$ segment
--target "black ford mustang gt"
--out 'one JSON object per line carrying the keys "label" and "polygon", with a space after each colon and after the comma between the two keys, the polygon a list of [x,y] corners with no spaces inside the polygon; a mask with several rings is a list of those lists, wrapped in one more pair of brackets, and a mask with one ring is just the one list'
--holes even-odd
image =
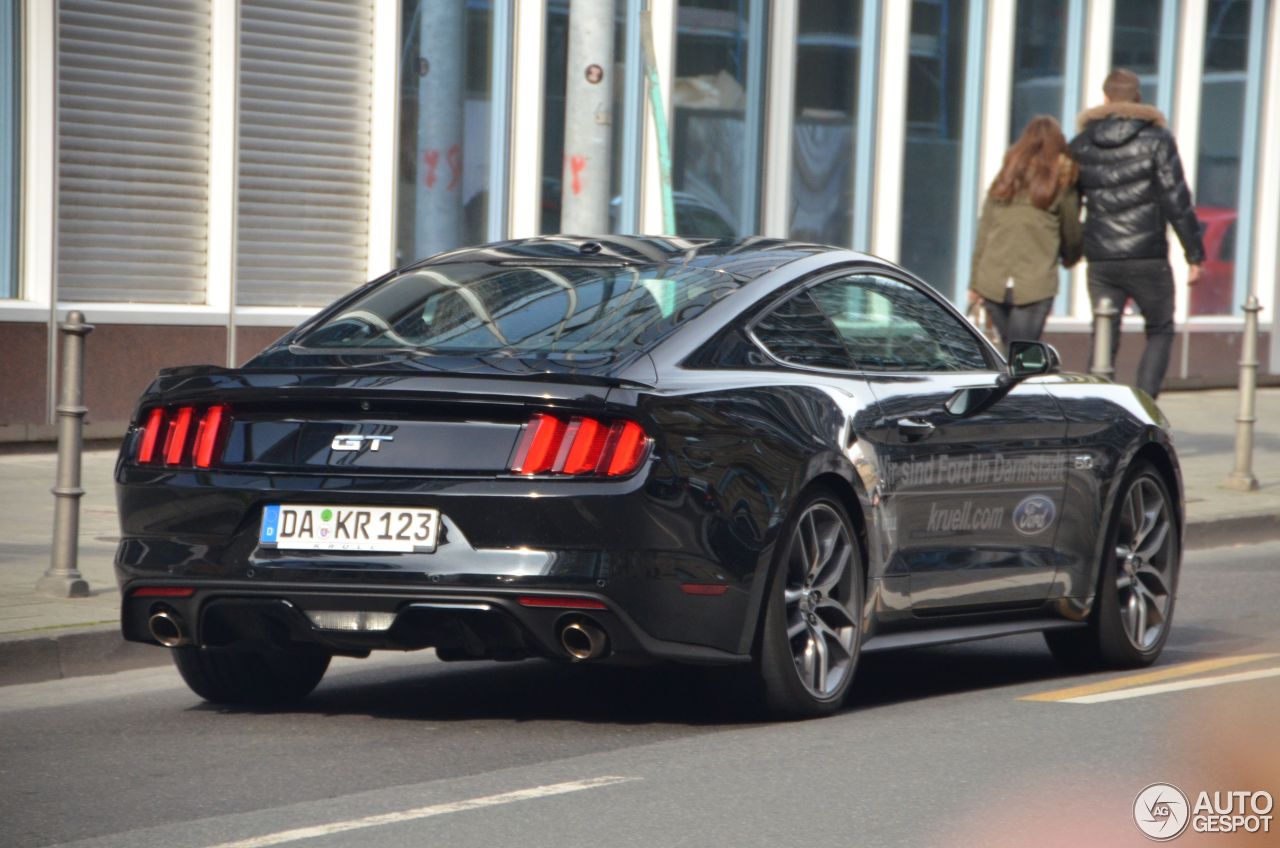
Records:
{"label": "black ford mustang gt", "polygon": [[1052,347],[1015,341],[1008,363],[942,298],[906,271],[865,254],[781,241],[547,237],[454,251],[396,271],[345,296],[239,368],[189,367],[163,371],[142,397],[116,469],[122,533],[117,559],[126,639],[166,645],[191,689],[211,701],[265,701],[302,697],[318,683],[332,656],[433,647],[443,660],[549,657],[575,661],[665,660],[701,664],[741,664],[774,714],[811,716],[838,708],[864,652],[1043,630],[1053,654],[1074,666],[1136,666],[1153,663],[1168,636],[1180,562],[1183,520],[1180,472],[1163,417],[1148,396],[1086,376],[1061,374]]}

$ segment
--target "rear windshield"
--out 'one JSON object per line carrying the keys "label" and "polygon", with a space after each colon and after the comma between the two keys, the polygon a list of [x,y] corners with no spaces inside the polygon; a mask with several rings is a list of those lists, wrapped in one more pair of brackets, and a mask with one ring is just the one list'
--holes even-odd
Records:
{"label": "rear windshield", "polygon": [[736,279],[719,271],[672,266],[610,267],[575,265],[505,267],[490,263],[440,265],[409,271],[372,289],[305,335],[298,343],[306,349],[376,350],[405,349],[428,354],[603,354],[648,347],[738,287]]}

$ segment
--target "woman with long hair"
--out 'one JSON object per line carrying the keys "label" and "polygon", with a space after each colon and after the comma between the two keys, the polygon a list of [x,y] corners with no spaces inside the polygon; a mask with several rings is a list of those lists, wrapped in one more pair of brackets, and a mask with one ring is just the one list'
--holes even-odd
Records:
{"label": "woman with long hair", "polygon": [[1058,263],[1070,268],[1081,256],[1082,238],[1076,182],[1077,168],[1068,153],[1068,144],[1055,118],[1039,115],[1030,121],[1018,140],[1005,154],[1001,171],[991,185],[983,205],[973,257],[970,284],[970,303],[983,302],[1004,346],[1015,340],[1037,340],[1041,335],[1058,289]]}

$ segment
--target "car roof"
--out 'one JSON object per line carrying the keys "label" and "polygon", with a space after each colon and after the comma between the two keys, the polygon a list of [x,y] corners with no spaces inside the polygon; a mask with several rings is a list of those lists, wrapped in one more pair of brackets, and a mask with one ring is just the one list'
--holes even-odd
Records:
{"label": "car roof", "polygon": [[551,235],[495,243],[459,249],[436,255],[408,267],[413,268],[458,263],[487,262],[549,264],[571,263],[646,266],[667,265],[714,270],[731,275],[743,282],[748,282],[791,262],[824,253],[849,254],[845,249],[796,241],[755,236],[736,239],[689,238],[674,236],[648,236],[614,235],[594,237]]}

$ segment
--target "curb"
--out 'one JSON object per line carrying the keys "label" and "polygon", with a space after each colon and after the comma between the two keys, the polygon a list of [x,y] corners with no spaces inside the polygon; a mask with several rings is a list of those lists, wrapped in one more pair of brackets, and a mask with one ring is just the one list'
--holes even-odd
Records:
{"label": "curb", "polygon": [[1185,548],[1190,551],[1244,544],[1252,544],[1280,539],[1280,513],[1259,513],[1250,515],[1242,515],[1225,518],[1194,520],[1188,521],[1185,534]]}
{"label": "curb", "polygon": [[116,624],[86,628],[55,630],[29,636],[11,636],[0,639],[0,686],[41,682],[79,676],[104,674],[169,664],[168,651],[155,646],[124,641]]}
{"label": "curb", "polygon": [[[168,665],[170,661],[168,650],[152,645],[124,641],[116,624],[83,628],[70,628],[45,632],[31,636],[13,635],[0,637],[0,687]],[[1241,544],[1251,544],[1280,539],[1280,514],[1265,513],[1210,520],[1189,521],[1186,530],[1186,550],[1197,550]]]}

